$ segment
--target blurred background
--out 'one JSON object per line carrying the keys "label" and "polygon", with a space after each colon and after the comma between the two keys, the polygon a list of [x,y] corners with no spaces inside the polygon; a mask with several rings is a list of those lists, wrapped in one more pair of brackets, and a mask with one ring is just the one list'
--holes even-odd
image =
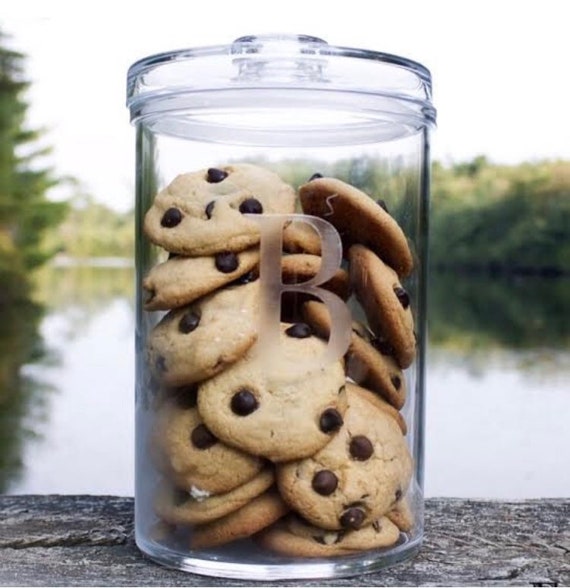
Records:
{"label": "blurred background", "polygon": [[426,495],[511,498],[568,496],[570,481],[568,464],[570,397],[570,128],[568,58],[570,47],[564,3],[550,0],[520,3],[474,2],[305,2],[289,0],[284,4],[247,0],[238,3],[142,2],[101,3],[5,0],[0,11],[0,493],[80,493],[133,495],[134,302],[133,244],[134,136],[125,105],[125,78],[130,63],[152,53],[202,45],[225,44],[242,35],[274,33],[311,34],[334,44],[394,53],[423,63],[432,71],[439,126],[433,137],[432,214],[426,433]]}

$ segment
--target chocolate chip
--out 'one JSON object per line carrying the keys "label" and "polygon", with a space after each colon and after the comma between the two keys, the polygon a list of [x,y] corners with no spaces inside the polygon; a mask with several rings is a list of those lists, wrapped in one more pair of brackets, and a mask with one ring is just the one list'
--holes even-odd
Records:
{"label": "chocolate chip", "polygon": [[375,532],[378,533],[383,529],[379,520],[372,522],[372,526]]}
{"label": "chocolate chip", "polygon": [[336,409],[332,408],[328,408],[322,413],[320,417],[319,424],[320,430],[324,433],[331,433],[336,431],[342,426],[343,422],[342,416],[340,414]]}
{"label": "chocolate chip", "polygon": [[383,355],[390,356],[394,356],[394,348],[388,341],[379,338],[375,338],[370,341],[373,347]]}
{"label": "chocolate chip", "polygon": [[352,507],[345,511],[340,518],[340,523],[343,528],[355,529],[359,529],[364,521],[365,518],[365,514],[361,508],[356,507]]}
{"label": "chocolate chip", "polygon": [[259,278],[259,273],[255,270],[251,270],[228,284],[228,286],[235,286],[244,285],[253,282]]}
{"label": "chocolate chip", "polygon": [[191,441],[194,446],[198,449],[204,450],[209,448],[216,444],[218,440],[212,433],[204,424],[200,424],[194,428],[191,434]]}
{"label": "chocolate chip", "polygon": [[346,387],[347,386],[343,385],[339,388],[338,393],[339,395],[345,393],[346,389]]}
{"label": "chocolate chip", "polygon": [[400,286],[396,286],[395,288],[394,286],[394,291],[403,308],[406,309],[410,304],[410,299],[408,294],[404,288]]}
{"label": "chocolate chip", "polygon": [[321,470],[315,474],[312,480],[312,487],[314,491],[323,496],[328,496],[334,492],[338,485],[338,478],[331,470]]}
{"label": "chocolate chip", "polygon": [[177,488],[173,490],[172,501],[174,506],[180,506],[187,502],[190,497],[188,492],[182,490]]}
{"label": "chocolate chip", "polygon": [[195,330],[199,326],[201,315],[193,311],[188,311],[190,312],[185,313],[179,322],[179,331],[184,334],[187,334]]}
{"label": "chocolate chip", "polygon": [[315,179],[323,178],[323,176],[322,174],[317,172],[318,173],[315,173],[310,177],[308,181],[311,181]]}
{"label": "chocolate chip", "polygon": [[377,199],[377,203],[385,212],[389,213],[386,203],[383,199]]}
{"label": "chocolate chip", "polygon": [[156,358],[155,362],[155,366],[158,372],[167,372],[166,359],[164,356],[161,355]]}
{"label": "chocolate chip", "polygon": [[352,438],[350,442],[349,449],[350,455],[356,460],[360,461],[364,461],[368,459],[372,456],[374,449],[372,444],[370,440],[365,436],[361,435],[357,435]]}
{"label": "chocolate chip", "polygon": [[239,206],[239,211],[242,213],[257,214],[261,214],[263,211],[263,207],[260,201],[255,198],[251,197],[241,202]]}
{"label": "chocolate chip", "polygon": [[401,385],[401,379],[399,376],[395,375],[391,376],[391,382],[395,389],[398,390],[400,389]]}
{"label": "chocolate chip", "polygon": [[218,183],[224,180],[229,174],[223,170],[216,168],[209,168],[207,171],[207,182],[212,183]]}
{"label": "chocolate chip", "polygon": [[297,338],[305,338],[310,337],[313,333],[311,327],[305,323],[296,323],[291,326],[285,330],[285,334],[290,337]]}
{"label": "chocolate chip", "polygon": [[211,201],[206,205],[205,212],[207,219],[211,219],[213,210],[215,205],[215,201]]}
{"label": "chocolate chip", "polygon": [[161,221],[161,225],[166,228],[172,228],[178,225],[182,220],[183,216],[180,210],[173,207],[166,210],[162,217]]}
{"label": "chocolate chip", "polygon": [[361,338],[366,339],[367,339],[367,331],[363,324],[357,323],[353,323],[352,330],[353,334],[354,333]]}
{"label": "chocolate chip", "polygon": [[395,500],[396,502],[400,500],[402,498],[403,492],[401,488],[398,488],[395,493]]}
{"label": "chocolate chip", "polygon": [[220,272],[225,273],[230,273],[234,271],[238,268],[239,264],[239,260],[236,254],[232,252],[220,252],[215,255],[215,263],[216,267]]}
{"label": "chocolate chip", "polygon": [[246,389],[242,389],[233,395],[231,402],[231,410],[237,415],[242,416],[246,416],[255,411],[258,407],[258,401],[252,392]]}
{"label": "chocolate chip", "polygon": [[183,409],[188,409],[195,408],[197,404],[197,399],[198,389],[196,385],[190,385],[177,388],[175,392],[175,397],[177,406]]}

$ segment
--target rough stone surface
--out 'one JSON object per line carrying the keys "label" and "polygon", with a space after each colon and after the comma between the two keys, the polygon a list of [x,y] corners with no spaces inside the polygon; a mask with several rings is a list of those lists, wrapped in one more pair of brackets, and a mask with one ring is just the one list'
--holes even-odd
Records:
{"label": "rough stone surface", "polygon": [[[568,586],[570,582],[570,499],[552,499],[509,502],[455,499],[431,499],[426,502],[426,538],[420,553],[412,560],[381,571],[353,578],[329,580],[264,582],[264,585],[293,586]],[[204,577],[164,568],[149,561],[138,551],[133,538],[133,498],[102,496],[49,496],[0,496],[0,586],[250,586],[252,582]]]}

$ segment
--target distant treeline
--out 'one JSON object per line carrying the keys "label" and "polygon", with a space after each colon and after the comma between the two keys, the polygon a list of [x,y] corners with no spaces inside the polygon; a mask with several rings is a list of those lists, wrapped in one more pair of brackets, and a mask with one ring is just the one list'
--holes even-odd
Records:
{"label": "distant treeline", "polygon": [[[478,351],[488,352],[493,349],[542,350],[552,349],[570,350],[570,278],[547,279],[531,276],[490,276],[482,274],[457,276],[449,273],[432,272],[428,283],[428,326],[430,343],[435,347],[444,347],[467,353]],[[570,374],[570,364],[565,369]]]}
{"label": "distant treeline", "polygon": [[439,163],[434,163],[432,179],[431,240],[430,249],[433,266],[444,270],[513,274],[530,274],[553,275],[570,274],[570,161],[549,161],[508,166],[491,164],[485,157],[479,157],[470,162],[445,166]]}
{"label": "distant treeline", "polygon": [[46,237],[45,243],[49,250],[75,258],[108,257],[119,257],[130,258],[134,256],[134,212],[120,213],[97,201],[89,195],[79,195],[71,199],[68,212],[62,223],[54,230],[50,231]]}
{"label": "distant treeline", "polygon": [[[471,161],[446,165],[434,162],[432,175],[430,235],[430,258],[433,268],[450,271],[554,275],[570,274],[570,161],[550,161],[507,166],[492,164],[483,156]],[[72,256],[132,256],[134,251],[134,213],[120,214],[90,198],[83,198],[72,206],[62,225],[53,233],[50,248],[55,249],[54,235],[60,250]],[[347,166],[344,177],[359,184],[374,197],[382,196],[390,203],[395,215],[399,215],[398,191],[412,191],[416,188],[406,171],[390,177],[385,170],[374,171],[374,165],[371,161],[368,166]],[[281,171],[295,186],[305,181],[313,167],[289,164]]]}

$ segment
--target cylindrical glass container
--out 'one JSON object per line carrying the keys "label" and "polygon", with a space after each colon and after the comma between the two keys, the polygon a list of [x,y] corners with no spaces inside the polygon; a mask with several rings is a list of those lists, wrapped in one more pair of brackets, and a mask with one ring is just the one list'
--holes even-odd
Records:
{"label": "cylindrical glass container", "polygon": [[346,576],[371,571],[409,557],[418,551],[423,537],[423,386],[425,329],[426,244],[429,180],[429,132],[435,122],[430,73],[420,64],[388,54],[333,46],[309,36],[250,36],[226,45],[185,50],[151,56],[132,65],[128,75],[128,104],[136,132],[137,287],[136,322],[136,541],[141,550],[159,563],[202,574],[257,580]]}

